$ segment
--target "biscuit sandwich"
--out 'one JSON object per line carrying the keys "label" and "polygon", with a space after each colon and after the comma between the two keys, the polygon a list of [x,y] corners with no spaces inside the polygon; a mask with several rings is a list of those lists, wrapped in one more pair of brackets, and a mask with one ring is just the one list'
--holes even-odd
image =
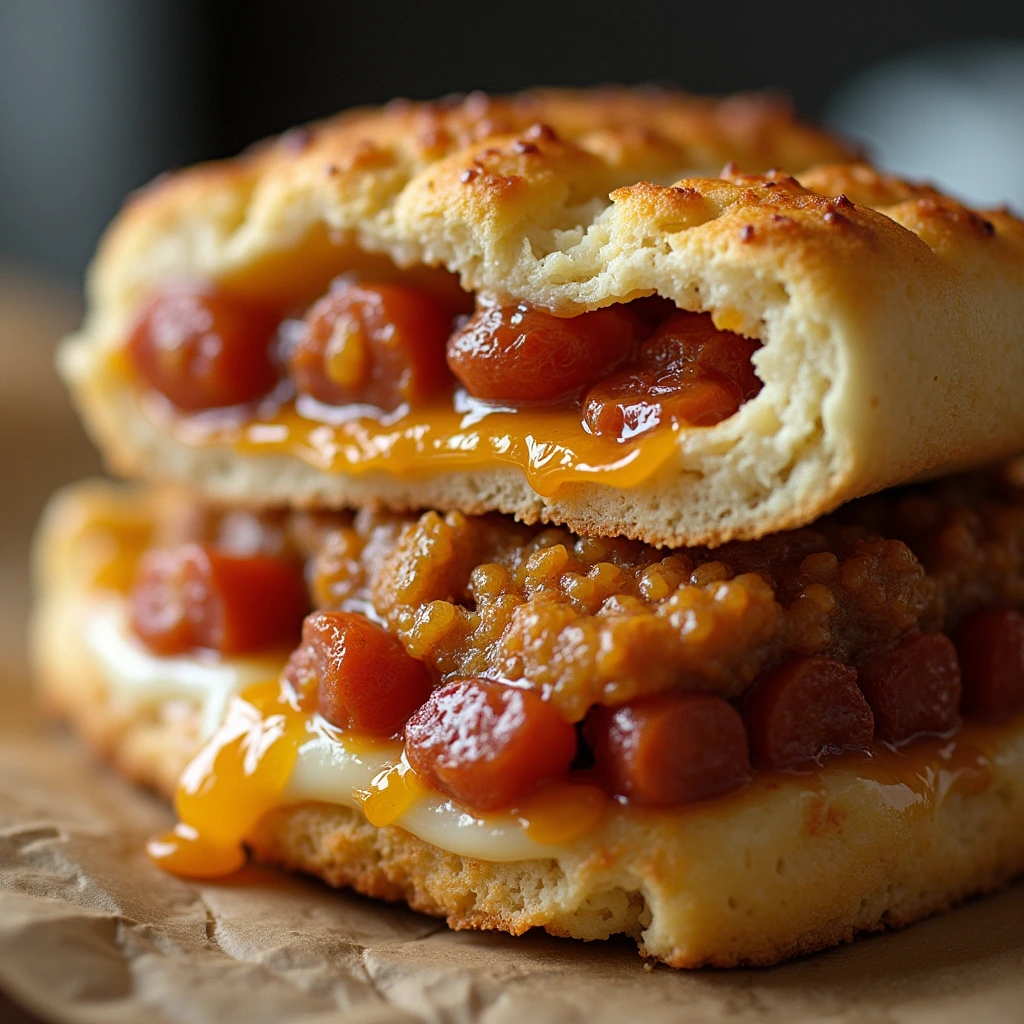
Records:
{"label": "biscuit sandwich", "polygon": [[110,466],[134,484],[83,483],[55,497],[39,532],[34,647],[45,700],[132,778],[174,797],[181,823],[149,845],[154,860],[180,875],[217,878],[254,857],[444,917],[454,927],[546,931],[586,939],[631,934],[645,955],[676,967],[769,963],[913,920],[1006,882],[1024,866],[1024,474],[1012,458],[1024,449],[1024,225],[1007,211],[976,212],[933,189],[888,177],[768,99],[705,100],[654,90],[599,90],[465,98],[352,112],[254,148],[236,159],[173,174],[133,198],[106,235],[90,276],[87,321],[61,348],[60,368]]}

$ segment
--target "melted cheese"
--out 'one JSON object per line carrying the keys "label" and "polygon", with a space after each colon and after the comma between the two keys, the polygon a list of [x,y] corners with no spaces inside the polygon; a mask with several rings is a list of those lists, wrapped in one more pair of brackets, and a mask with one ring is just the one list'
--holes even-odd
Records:
{"label": "melted cheese", "polygon": [[[748,787],[716,800],[672,810],[645,811],[618,805],[593,786],[572,782],[554,783],[506,813],[479,815],[428,789],[414,774],[397,743],[342,733],[319,717],[285,701],[275,678],[252,683],[253,666],[239,660],[208,664],[189,658],[159,658],[145,651],[125,633],[124,615],[104,604],[98,607],[88,628],[91,651],[113,687],[143,702],[186,698],[199,702],[207,718],[226,704],[221,722],[182,775],[175,802],[183,823],[149,843],[150,856],[167,869],[186,876],[211,877],[229,873],[245,863],[244,839],[270,809],[314,801],[359,809],[374,826],[397,825],[434,846],[466,857],[497,862],[583,856],[612,818],[657,819],[683,831],[705,819],[734,816],[780,790],[790,799],[824,815],[820,827],[827,827],[829,783],[850,780],[872,801],[898,816],[934,815],[951,793],[974,794],[991,785],[1003,732],[1020,728],[1014,721],[1000,726],[967,724],[955,738],[924,739],[899,752],[878,746],[871,754],[850,754],[810,773],[760,773]],[[805,826],[814,835],[815,818],[809,810]]]}
{"label": "melted cheese", "polygon": [[300,458],[322,472],[357,474],[383,471],[399,477],[423,477],[450,472],[470,472],[502,465],[521,469],[534,491],[549,497],[564,483],[593,480],[623,489],[634,487],[653,476],[677,449],[677,428],[668,425],[627,442],[590,434],[582,424],[578,410],[512,410],[489,407],[466,400],[457,408],[449,403],[382,416],[371,416],[367,408],[332,410],[312,401],[303,403],[304,416],[292,401],[245,420],[218,410],[189,416],[174,414],[154,401],[144,402],[145,409],[179,440],[193,446],[215,445],[255,454],[284,454]]}
{"label": "melted cheese", "polygon": [[547,788],[510,813],[477,815],[425,787],[412,772],[398,742],[368,742],[343,738],[318,716],[310,726],[312,734],[300,748],[292,775],[282,793],[282,802],[320,801],[361,808],[369,821],[379,827],[396,824],[424,840],[458,855],[494,861],[512,861],[556,856],[561,847],[587,832],[604,814],[608,800],[593,786],[569,783]]}
{"label": "melted cheese", "polygon": [[220,659],[198,656],[158,657],[131,636],[121,600],[98,603],[85,625],[88,645],[112,690],[123,700],[149,706],[167,700],[188,700],[201,709],[207,744],[184,771],[175,803],[186,826],[150,845],[154,857],[182,873],[220,875],[242,863],[240,842],[261,816],[274,806],[320,801],[359,809],[377,826],[396,824],[424,840],[464,856],[499,861],[556,856],[557,849],[590,829],[604,813],[608,800],[592,785],[569,785],[548,789],[508,814],[477,816],[423,786],[403,758],[400,742],[345,736],[321,718],[280,704],[277,677],[281,664],[255,659]]}
{"label": "melted cheese", "polygon": [[108,600],[98,600],[85,618],[85,644],[102,669],[107,686],[123,704],[151,707],[167,700],[184,700],[201,709],[203,739],[213,734],[222,718],[230,697],[244,687],[269,679],[276,679],[284,663],[284,658],[225,658],[203,653],[176,657],[157,657],[133,636],[127,624],[126,608],[122,598],[113,597]]}

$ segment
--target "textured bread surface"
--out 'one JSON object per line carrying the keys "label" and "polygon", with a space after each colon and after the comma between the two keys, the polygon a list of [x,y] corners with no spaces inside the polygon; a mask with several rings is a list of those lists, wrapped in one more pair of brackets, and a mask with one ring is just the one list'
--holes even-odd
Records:
{"label": "textured bread surface", "polygon": [[[793,121],[783,109],[759,99],[704,101],[669,93],[616,91],[550,92],[356,111],[287,135],[234,159],[170,175],[135,196],[108,232],[92,269],[86,325],[62,347],[60,366],[112,467],[125,474],[183,481],[222,501],[343,507],[380,501],[393,507],[502,511],[526,520],[560,522],[583,534],[626,535],[659,544],[721,543],[807,523],[847,500],[923,474],[944,473],[1019,451],[1024,440],[1024,224],[1005,212],[977,213],[930,188],[892,179],[850,159],[842,145]],[[292,455],[237,452],[231,446],[190,444],[145,413],[117,355],[139,303],[164,280],[198,275],[265,298],[276,290],[294,295],[303,281],[322,289],[331,275],[347,268],[379,273],[383,260],[399,268],[444,267],[469,289],[536,303],[568,315],[657,292],[688,310],[710,310],[719,326],[763,340],[754,362],[765,388],[733,417],[714,427],[677,431],[674,453],[652,476],[629,490],[592,482],[567,483],[544,498],[515,467],[439,473],[330,472]],[[799,175],[762,172],[775,164]],[[739,164],[715,177],[726,158]]]}
{"label": "textured bread surface", "polygon": [[[557,935],[597,940],[621,932],[636,938],[643,953],[675,966],[766,964],[849,940],[858,933],[906,924],[975,893],[992,889],[1024,870],[1024,715],[1001,726],[967,726],[952,757],[938,758],[939,744],[926,742],[897,759],[875,763],[841,758],[814,775],[759,776],[748,788],[725,798],[671,812],[642,812],[613,806],[599,827],[543,859],[498,863],[455,855],[395,827],[375,828],[353,809],[321,803],[282,807],[266,817],[248,839],[256,857],[436,915],[458,928],[498,929],[518,934],[537,926]],[[157,495],[119,494],[99,484],[61,495],[47,514],[37,554],[38,601],[34,626],[34,650],[44,698],[128,777],[170,795],[180,772],[201,743],[201,709],[187,701],[132,699],[110,687],[83,636],[84,621],[102,583],[110,583],[110,550],[102,525],[117,517],[118,532],[137,527],[141,546]]]}

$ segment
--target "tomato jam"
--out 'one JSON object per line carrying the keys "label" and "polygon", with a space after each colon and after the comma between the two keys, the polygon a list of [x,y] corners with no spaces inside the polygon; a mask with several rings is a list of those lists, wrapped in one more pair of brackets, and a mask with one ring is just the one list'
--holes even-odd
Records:
{"label": "tomato jam", "polygon": [[234,555],[207,545],[190,543],[171,549],[151,549],[142,557],[129,598],[130,622],[135,633],[155,654],[173,655],[206,648],[224,654],[241,654],[292,645],[309,603],[300,565],[296,562],[266,554]]}
{"label": "tomato jam", "polygon": [[569,786],[581,820],[599,818],[604,798],[658,809],[706,800],[742,787],[760,772],[815,770],[831,758],[865,756],[955,734],[965,719],[1006,720],[1024,707],[1024,492],[1000,476],[977,476],[907,488],[858,502],[808,528],[718,548],[665,551],[621,539],[592,539],[494,516],[307,513],[266,514],[201,512],[156,531],[155,548],[142,556],[128,598],[131,622],[140,640],[160,655],[195,649],[232,654],[285,640],[295,648],[282,675],[234,725],[232,744],[245,729],[279,736],[303,737],[318,723],[349,743],[393,744],[401,754],[367,791],[368,806],[395,806],[432,792],[481,815],[542,803],[553,786]]}
{"label": "tomato jam", "polygon": [[447,380],[443,350],[456,312],[444,302],[416,290],[392,284],[363,285],[340,278],[328,294],[313,305],[304,318],[286,358],[298,394],[306,394],[328,405],[367,404],[388,412],[407,402],[420,403],[445,387]]}
{"label": "tomato jam", "polygon": [[687,313],[655,295],[567,317],[527,303],[497,304],[477,300],[455,288],[429,290],[409,280],[363,280],[346,273],[310,306],[281,311],[207,282],[176,282],[151,296],[138,313],[127,338],[125,364],[144,394],[159,394],[166,402],[145,404],[187,443],[224,443],[267,451],[280,449],[345,472],[437,468],[446,460],[465,470],[496,460],[521,466],[544,494],[578,474],[599,474],[609,483],[626,487],[647,475],[669,451],[645,442],[646,455],[628,441],[658,428],[709,427],[730,417],[762,388],[751,363],[760,342],[716,327],[710,313]]}
{"label": "tomato jam", "polygon": [[238,297],[207,283],[179,282],[167,287],[148,301],[138,315],[127,340],[128,358],[141,380],[182,410],[195,411],[235,405],[258,399],[273,389],[280,375],[272,344],[280,317],[276,311]]}
{"label": "tomato jam", "polygon": [[584,397],[583,420],[592,433],[627,439],[666,423],[712,426],[734,414],[742,403],[756,396],[762,387],[752,368],[751,358],[759,343],[733,333],[717,330],[707,314],[677,312],[667,318],[641,346],[630,368],[595,383]]}

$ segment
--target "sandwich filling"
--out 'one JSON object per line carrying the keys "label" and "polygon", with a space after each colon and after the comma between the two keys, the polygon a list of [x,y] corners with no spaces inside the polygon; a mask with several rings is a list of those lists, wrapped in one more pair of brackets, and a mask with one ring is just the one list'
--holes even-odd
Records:
{"label": "sandwich filling", "polygon": [[710,427],[731,417],[762,388],[752,363],[760,341],[717,327],[711,313],[686,312],[654,294],[574,316],[560,316],[537,306],[465,294],[442,272],[421,272],[417,283],[342,275],[309,307],[286,311],[210,282],[178,280],[145,301],[114,360],[138,389],[147,412],[188,443],[233,444],[241,450],[290,453],[328,471],[422,473],[513,465],[523,469],[535,490],[546,495],[568,480],[597,476],[621,488],[647,478],[673,452],[675,430]]}
{"label": "sandwich filling", "polygon": [[[91,648],[109,676],[173,677],[189,659],[222,673],[210,725],[228,701],[221,721],[182,778],[176,800],[182,825],[150,847],[156,859],[182,874],[218,874],[242,864],[245,835],[274,807],[315,799],[361,808],[373,825],[397,824],[443,849],[491,861],[556,856],[614,815],[693,815],[726,801],[753,800],[767,787],[810,792],[830,773],[848,772],[875,785],[897,785],[887,800],[938,799],[958,786],[986,786],[985,738],[1024,707],[1024,490],[1006,474],[950,480],[864,499],[805,529],[713,549],[658,550],[633,541],[577,537],[562,529],[527,527],[497,516],[213,512],[196,508],[167,515],[144,552],[130,551],[131,585],[105,603],[96,598]],[[240,673],[224,688],[234,666],[292,647],[261,679]]]}

